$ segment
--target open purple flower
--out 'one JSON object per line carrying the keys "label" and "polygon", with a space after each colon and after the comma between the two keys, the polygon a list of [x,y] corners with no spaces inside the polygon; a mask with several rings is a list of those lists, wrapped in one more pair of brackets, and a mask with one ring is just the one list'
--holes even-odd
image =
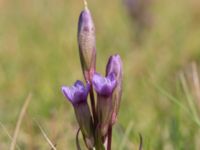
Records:
{"label": "open purple flower", "polygon": [[108,131],[108,128],[112,119],[113,108],[112,101],[112,94],[116,86],[116,82],[114,73],[109,74],[107,77],[103,77],[99,74],[95,73],[93,76],[92,82],[95,90],[97,93],[97,110],[98,124],[100,128],[100,132],[103,140],[106,136]]}
{"label": "open purple flower", "polygon": [[85,87],[82,81],[77,80],[74,85],[70,87],[64,86],[62,87],[62,91],[65,97],[73,104],[76,117],[83,135],[86,146],[90,149],[92,149],[94,145],[93,125],[92,118],[87,101],[87,97],[90,89],[90,85],[87,83]]}
{"label": "open purple flower", "polygon": [[112,97],[113,105],[114,109],[113,107],[114,112],[113,110],[112,120],[112,124],[114,124],[116,122],[121,100],[122,90],[122,62],[120,56],[117,54],[114,55],[109,58],[109,59],[106,69],[106,75],[108,76],[109,74],[113,74],[114,72],[116,79],[117,85],[113,93],[113,99]]}
{"label": "open purple flower", "polygon": [[83,82],[82,82],[78,80],[77,80],[74,85],[70,87],[66,86],[64,86],[62,87],[62,91],[65,97],[74,105],[75,105],[82,102],[86,101],[87,99],[88,94],[90,87],[89,83],[86,84],[86,86],[84,86]]}
{"label": "open purple flower", "polygon": [[116,85],[116,82],[114,73],[110,74],[106,77],[102,77],[100,74],[96,73],[95,73],[93,77],[92,81],[94,88],[99,95],[106,96],[110,96],[112,93]]}

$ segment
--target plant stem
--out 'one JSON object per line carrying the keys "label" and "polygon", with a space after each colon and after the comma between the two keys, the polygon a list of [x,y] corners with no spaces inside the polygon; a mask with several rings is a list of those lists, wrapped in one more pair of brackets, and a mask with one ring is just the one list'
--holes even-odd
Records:
{"label": "plant stem", "polygon": [[86,0],[83,0],[85,8],[87,8],[88,5]]}
{"label": "plant stem", "polygon": [[111,150],[112,138],[112,125],[109,125],[108,132],[108,139],[107,146],[107,150]]}
{"label": "plant stem", "polygon": [[93,117],[94,123],[96,128],[96,117],[95,104],[94,94],[92,85],[91,83],[90,96],[91,106]]}

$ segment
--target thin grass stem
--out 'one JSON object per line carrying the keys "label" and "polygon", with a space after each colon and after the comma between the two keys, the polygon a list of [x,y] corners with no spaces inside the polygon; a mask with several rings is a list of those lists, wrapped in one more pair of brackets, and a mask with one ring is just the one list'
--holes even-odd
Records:
{"label": "thin grass stem", "polygon": [[10,148],[10,150],[14,150],[16,145],[17,139],[18,134],[20,129],[21,123],[25,114],[30,101],[32,96],[33,95],[29,94],[24,103],[19,116],[16,127],[14,133],[14,134]]}
{"label": "thin grass stem", "polygon": [[34,120],[41,132],[45,139],[51,147],[52,150],[57,150],[53,143],[51,141],[48,137],[44,130],[39,123],[35,120]]}
{"label": "thin grass stem", "polygon": [[128,126],[126,130],[123,138],[121,143],[119,147],[119,150],[123,150],[125,146],[128,139],[128,137],[132,130],[133,126],[133,122],[131,121]]}

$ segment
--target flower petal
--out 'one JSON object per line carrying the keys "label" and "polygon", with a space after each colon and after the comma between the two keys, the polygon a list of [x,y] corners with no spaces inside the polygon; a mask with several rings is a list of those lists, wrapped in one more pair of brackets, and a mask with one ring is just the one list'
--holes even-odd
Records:
{"label": "flower petal", "polygon": [[73,100],[73,93],[71,88],[70,90],[70,88],[66,86],[62,86],[62,91],[65,97],[72,102]]}
{"label": "flower petal", "polygon": [[109,58],[109,59],[106,69],[106,75],[110,74],[111,73],[115,73],[116,78],[122,78],[118,76],[122,76],[122,62],[120,56],[117,54],[114,55]]}
{"label": "flower petal", "polygon": [[62,91],[65,97],[74,105],[79,103],[83,101],[86,101],[87,99],[88,94],[89,90],[88,83],[85,88],[84,83],[78,80],[74,83],[74,85],[70,87],[64,86],[62,87]]}
{"label": "flower petal", "polygon": [[97,93],[101,95],[108,96],[111,94],[112,94],[113,91],[116,85],[116,82],[114,74],[111,74],[106,77],[102,77],[100,74],[96,73],[95,73],[93,77],[92,82]]}

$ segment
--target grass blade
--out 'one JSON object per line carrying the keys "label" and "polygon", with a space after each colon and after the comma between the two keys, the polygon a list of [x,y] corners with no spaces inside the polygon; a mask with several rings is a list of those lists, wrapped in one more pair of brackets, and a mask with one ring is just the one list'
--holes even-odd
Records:
{"label": "grass blade", "polygon": [[39,123],[35,120],[34,120],[39,128],[41,132],[45,139],[51,147],[52,150],[56,150],[56,148],[49,138],[48,137],[47,135]]}
{"label": "grass blade", "polygon": [[31,99],[31,94],[29,94],[24,103],[19,116],[16,127],[14,133],[14,134],[10,148],[10,150],[14,150],[16,145],[17,137],[20,129],[21,123],[25,114],[26,111],[29,103]]}
{"label": "grass blade", "polygon": [[125,132],[124,136],[120,145],[119,150],[123,150],[126,144],[129,134],[130,134],[133,127],[133,122],[131,121],[128,126]]}

